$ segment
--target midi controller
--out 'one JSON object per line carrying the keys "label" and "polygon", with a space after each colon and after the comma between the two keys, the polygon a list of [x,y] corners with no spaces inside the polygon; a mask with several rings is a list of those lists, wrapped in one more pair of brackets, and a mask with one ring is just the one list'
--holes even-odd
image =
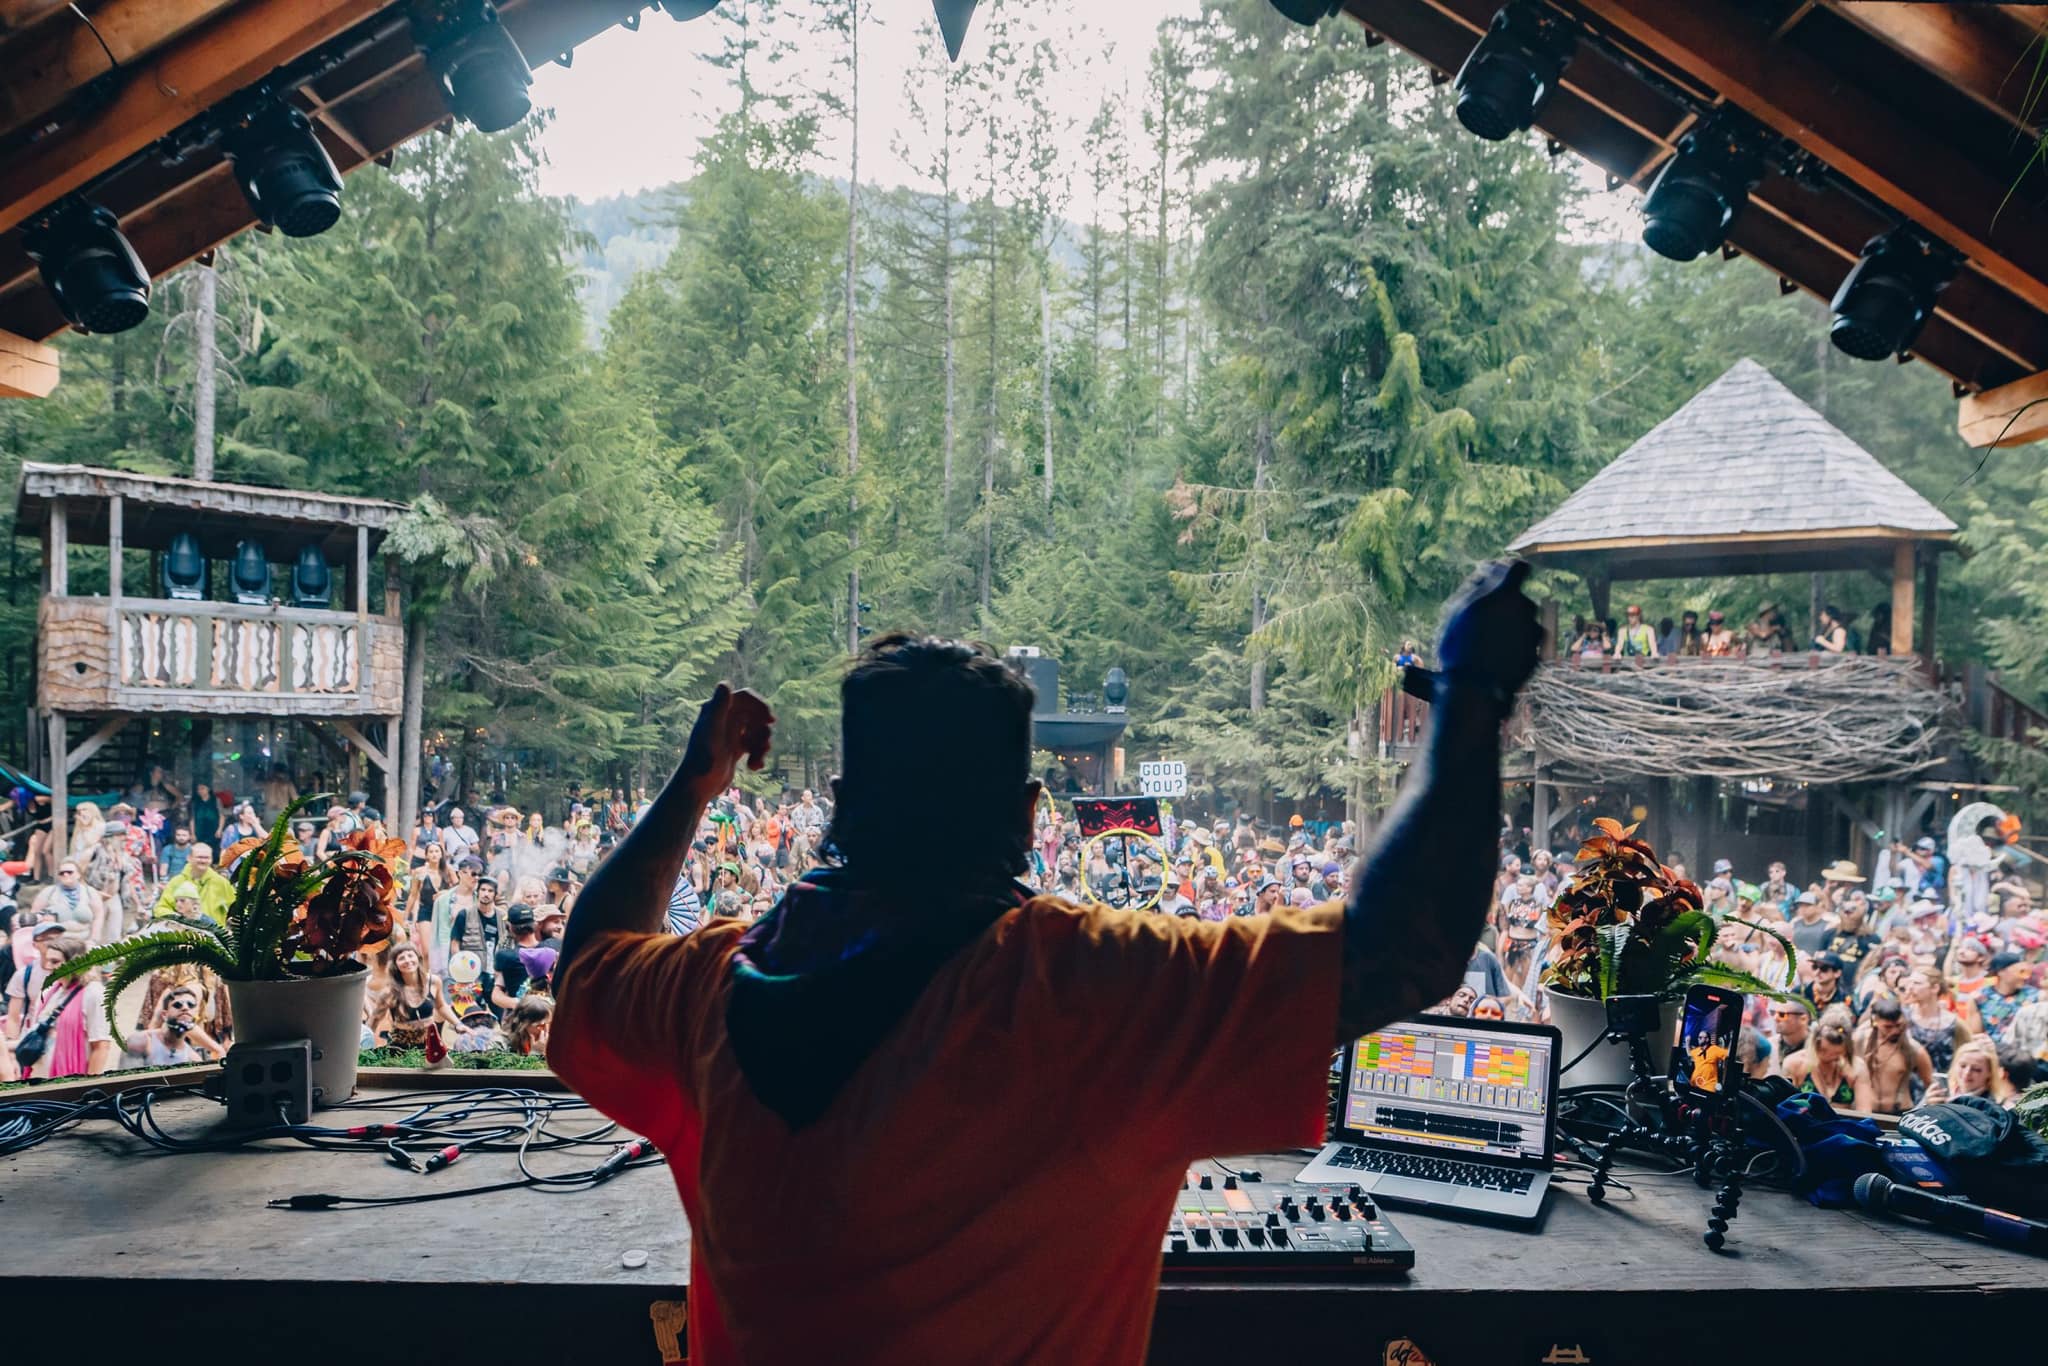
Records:
{"label": "midi controller", "polygon": [[1182,1279],[1222,1275],[1379,1277],[1404,1273],[1415,1264],[1414,1249],[1358,1185],[1250,1181],[1193,1168],[1187,1176],[1163,1238],[1165,1278]]}

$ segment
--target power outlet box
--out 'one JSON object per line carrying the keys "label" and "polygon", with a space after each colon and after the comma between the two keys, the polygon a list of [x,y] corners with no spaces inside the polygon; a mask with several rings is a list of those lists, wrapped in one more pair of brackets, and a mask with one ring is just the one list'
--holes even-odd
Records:
{"label": "power outlet box", "polygon": [[313,1098],[311,1070],[312,1050],[309,1039],[264,1043],[238,1043],[229,1049],[225,1062],[225,1099],[229,1122],[240,1128],[270,1127],[279,1123],[304,1124],[309,1120]]}

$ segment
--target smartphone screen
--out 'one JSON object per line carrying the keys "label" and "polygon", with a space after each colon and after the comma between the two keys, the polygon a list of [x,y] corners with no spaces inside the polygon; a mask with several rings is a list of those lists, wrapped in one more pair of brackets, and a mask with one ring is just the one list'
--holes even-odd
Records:
{"label": "smartphone screen", "polygon": [[1672,1078],[1680,1087],[1705,1097],[1725,1092],[1737,1074],[1734,1054],[1741,1026],[1743,998],[1740,993],[1716,987],[1693,987],[1685,999],[1680,1029],[1672,1064]]}

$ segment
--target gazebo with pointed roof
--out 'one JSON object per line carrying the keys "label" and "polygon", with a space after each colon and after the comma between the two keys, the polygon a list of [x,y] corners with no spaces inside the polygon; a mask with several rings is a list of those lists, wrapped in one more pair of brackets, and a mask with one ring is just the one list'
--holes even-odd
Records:
{"label": "gazebo with pointed roof", "polygon": [[1754,360],[1745,358],[1659,423],[1508,548],[1535,563],[1574,570],[1587,580],[1597,616],[1608,616],[1608,588],[1613,582],[1732,574],[1874,570],[1892,575],[1893,653],[1912,653],[1916,566],[1925,572],[1921,639],[1933,639],[1937,556],[1955,539],[1956,524]]}
{"label": "gazebo with pointed roof", "polygon": [[[1614,582],[1802,572],[1877,571],[1891,578],[1891,657],[1770,652],[1739,658],[1557,658],[1540,669],[1524,696],[1522,731],[1531,750],[1531,825],[1538,841],[1548,840],[1562,790],[1621,792],[1643,808],[1662,848],[1689,861],[1730,854],[1754,864],[1776,857],[1807,874],[1848,850],[1863,858],[1881,831],[1917,829],[1934,800],[1921,779],[1949,761],[1952,700],[1935,682],[1933,660],[1913,656],[1916,586],[1922,610],[1918,639],[1932,645],[1937,558],[1954,544],[1957,525],[1752,359],[1743,359],[1635,442],[1508,548],[1539,565],[1569,570],[1584,579],[1595,615],[1605,620]],[[1736,814],[1743,805],[1778,812],[1766,821]],[[1545,607],[1550,639],[1558,643],[1555,598]]]}

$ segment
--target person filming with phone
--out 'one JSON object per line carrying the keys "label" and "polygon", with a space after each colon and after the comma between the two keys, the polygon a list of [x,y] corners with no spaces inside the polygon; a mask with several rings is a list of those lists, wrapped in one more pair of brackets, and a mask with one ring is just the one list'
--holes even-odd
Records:
{"label": "person filming with phone", "polygon": [[664,911],[706,806],[769,755],[775,719],[763,698],[721,684],[700,713],[675,776],[585,888],[565,930],[548,1061],[599,1110],[655,1142],[670,1163],[692,1231],[691,1352],[700,1363],[1138,1363],[1145,1356],[1167,1220],[1189,1161],[1206,1155],[1311,1145],[1322,1139],[1332,1045],[1423,1009],[1456,987],[1487,915],[1499,817],[1501,724],[1536,664],[1540,631],[1522,563],[1482,567],[1452,602],[1442,631],[1427,751],[1340,902],[1215,921],[1079,906],[1022,887],[1042,789],[1031,775],[1033,690],[982,646],[898,633],[871,640],[841,683],[843,756],[823,857],[758,921],[714,920],[687,937],[662,934]]}
{"label": "person filming with phone", "polygon": [[147,1066],[169,1066],[220,1060],[226,1056],[226,1049],[213,1038],[197,1020],[200,998],[198,988],[181,984],[169,990],[158,1001],[150,1027],[129,1033],[123,1040],[123,1048]]}

